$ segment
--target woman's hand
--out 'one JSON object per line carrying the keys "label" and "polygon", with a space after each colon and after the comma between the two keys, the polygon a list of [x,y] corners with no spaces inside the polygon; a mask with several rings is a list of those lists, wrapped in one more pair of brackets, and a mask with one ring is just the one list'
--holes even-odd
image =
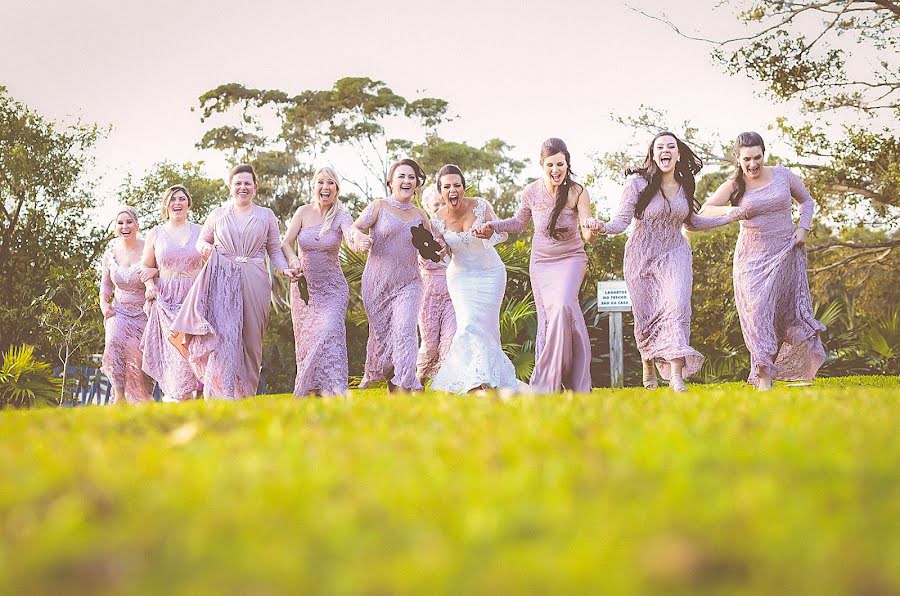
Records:
{"label": "woman's hand", "polygon": [[292,281],[297,281],[302,275],[299,270],[294,268],[289,267],[282,270],[282,273]]}
{"label": "woman's hand", "polygon": [[101,311],[103,315],[106,319],[110,318],[116,314],[115,309],[110,303],[105,302],[101,302],[100,307]]}
{"label": "woman's hand", "polygon": [[198,250],[202,257],[205,259],[209,258],[214,249],[213,245],[207,242],[206,242],[200,246]]}
{"label": "woman's hand", "polygon": [[476,238],[484,239],[488,239],[492,237],[494,232],[493,226],[490,222],[486,222],[476,227],[473,231]]}
{"label": "woman's hand", "polygon": [[140,278],[141,282],[145,283],[158,275],[158,269],[151,267],[142,267],[140,270]]}
{"label": "woman's hand", "polygon": [[793,234],[792,239],[792,247],[800,246],[804,246],[807,240],[808,230],[801,228],[797,228]]}
{"label": "woman's hand", "polygon": [[157,286],[154,284],[147,286],[145,293],[145,300],[150,301],[157,299],[158,291]]}
{"label": "woman's hand", "polygon": [[598,233],[604,233],[605,229],[604,223],[594,217],[590,217],[582,221],[581,227],[587,229],[593,232]]}
{"label": "woman's hand", "polygon": [[358,248],[360,252],[367,253],[370,249],[373,244],[371,236],[360,231],[357,231],[355,235],[355,241]]}

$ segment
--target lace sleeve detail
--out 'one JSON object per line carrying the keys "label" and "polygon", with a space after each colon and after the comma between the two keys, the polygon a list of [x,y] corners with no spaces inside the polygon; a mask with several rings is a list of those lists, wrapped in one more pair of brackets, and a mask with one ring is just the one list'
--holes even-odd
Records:
{"label": "lace sleeve detail", "polygon": [[101,262],[101,272],[100,295],[101,299],[111,297],[114,291],[114,284],[111,277],[110,267],[111,255],[111,249],[107,249],[104,253]]}
{"label": "lace sleeve detail", "polygon": [[268,216],[268,223],[266,243],[266,251],[275,268],[280,271],[286,270],[289,266],[281,248],[281,240],[277,218],[271,210],[267,208]]}
{"label": "lace sleeve detail", "polygon": [[800,177],[789,169],[785,168],[788,177],[791,195],[800,206],[801,215],[798,226],[810,231],[814,209],[814,200],[806,187]]}
{"label": "lace sleeve detail", "polygon": [[506,233],[516,233],[524,231],[532,219],[532,211],[528,197],[528,193],[523,192],[521,203],[514,216],[507,219],[492,221],[491,223],[494,230]]}
{"label": "lace sleeve detail", "polygon": [[626,182],[626,183],[618,213],[608,222],[605,225],[605,234],[616,234],[624,232],[633,219],[635,206],[639,196],[641,180],[637,175]]}

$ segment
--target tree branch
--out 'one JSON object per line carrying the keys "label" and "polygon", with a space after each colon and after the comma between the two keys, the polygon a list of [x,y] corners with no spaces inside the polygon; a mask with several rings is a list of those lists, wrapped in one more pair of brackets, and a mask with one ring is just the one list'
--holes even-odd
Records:
{"label": "tree branch", "polygon": [[900,240],[892,240],[892,241],[865,243],[858,243],[839,241],[832,241],[811,247],[806,248],[808,253],[812,253],[826,250],[837,247],[849,248],[858,250],[873,249],[894,248],[900,246]]}

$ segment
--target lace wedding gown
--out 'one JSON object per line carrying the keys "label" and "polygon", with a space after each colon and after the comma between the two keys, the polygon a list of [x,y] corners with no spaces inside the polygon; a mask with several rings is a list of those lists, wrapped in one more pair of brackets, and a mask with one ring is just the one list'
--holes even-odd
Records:
{"label": "lace wedding gown", "polygon": [[[476,238],[471,230],[456,232],[446,229],[443,221],[435,215],[431,224],[442,234],[453,255],[446,274],[448,291],[456,314],[456,331],[448,352],[430,388],[436,390],[463,394],[478,387],[505,388],[515,390],[525,389],[525,385],[517,380],[514,366],[500,347],[499,312],[504,293],[507,276],[505,267],[493,245],[506,240],[506,234],[495,234],[490,240]],[[476,217],[472,229],[485,221],[485,213],[490,204],[480,198],[474,210]]]}

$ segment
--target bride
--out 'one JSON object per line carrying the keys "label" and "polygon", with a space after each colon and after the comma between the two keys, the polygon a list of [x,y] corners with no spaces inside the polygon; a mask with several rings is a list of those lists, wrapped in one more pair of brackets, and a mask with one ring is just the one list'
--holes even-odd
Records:
{"label": "bride", "polygon": [[446,273],[448,291],[456,314],[457,325],[451,346],[431,384],[431,389],[461,394],[480,389],[500,388],[518,390],[526,387],[516,379],[514,366],[500,347],[499,310],[504,294],[507,276],[505,267],[493,245],[505,240],[507,235],[495,233],[489,239],[483,240],[474,236],[472,228],[495,218],[490,204],[482,198],[465,198],[465,181],[461,171],[457,166],[450,164],[442,167],[437,176],[439,190],[445,202],[432,219],[432,228],[442,236],[452,257]]}

